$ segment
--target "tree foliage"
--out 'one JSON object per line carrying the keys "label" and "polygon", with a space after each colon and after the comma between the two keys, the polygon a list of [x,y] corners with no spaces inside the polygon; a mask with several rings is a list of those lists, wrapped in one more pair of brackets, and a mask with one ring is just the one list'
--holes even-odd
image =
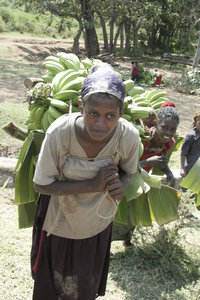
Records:
{"label": "tree foliage", "polygon": [[151,54],[161,54],[164,52],[189,53],[195,53],[198,39],[198,31],[195,25],[200,15],[200,0],[139,0],[71,0],[18,0],[9,2],[15,6],[24,6],[26,10],[32,10],[44,13],[49,11],[52,15],[56,15],[63,19],[72,18],[77,20],[79,27],[75,40],[77,44],[82,32],[88,56],[92,56],[99,53],[99,46],[96,31],[97,26],[102,29],[104,47],[105,51],[114,53],[120,45],[121,55],[130,54],[148,53]]}

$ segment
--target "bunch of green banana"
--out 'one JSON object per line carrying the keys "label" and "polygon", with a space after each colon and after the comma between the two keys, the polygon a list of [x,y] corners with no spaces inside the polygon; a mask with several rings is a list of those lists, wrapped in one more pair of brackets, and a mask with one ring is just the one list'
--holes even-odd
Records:
{"label": "bunch of green banana", "polygon": [[41,129],[45,132],[51,124],[53,122],[59,117],[69,111],[69,106],[68,104],[58,100],[48,97],[45,104],[41,105],[42,104],[32,104],[30,108],[30,112],[29,116],[26,121],[27,127],[29,131]]}
{"label": "bunch of green banana", "polygon": [[166,98],[166,92],[160,92],[156,90],[152,90],[152,91],[148,93],[146,97],[151,107],[156,111],[159,109],[164,102],[168,101],[168,98]]}
{"label": "bunch of green banana", "polygon": [[93,61],[88,58],[87,58],[80,60],[78,56],[73,53],[58,52],[56,56],[51,55],[46,57],[44,62],[43,64],[45,67],[46,71],[42,78],[45,82],[50,82],[54,79],[55,75],[63,71],[68,70],[79,71],[80,75],[86,77],[88,74],[89,69],[93,66]]}

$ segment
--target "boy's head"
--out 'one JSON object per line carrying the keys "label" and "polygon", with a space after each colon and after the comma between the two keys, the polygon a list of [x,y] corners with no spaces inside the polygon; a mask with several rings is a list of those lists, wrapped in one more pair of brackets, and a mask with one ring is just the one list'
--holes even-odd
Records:
{"label": "boy's head", "polygon": [[193,119],[193,127],[195,128],[196,127],[200,132],[200,112],[196,112],[195,114],[194,112]]}
{"label": "boy's head", "polygon": [[164,143],[168,142],[175,134],[179,123],[179,115],[175,108],[171,106],[165,106],[167,107],[160,108],[157,113],[158,120],[156,126],[156,131],[160,138],[163,142]]}
{"label": "boy's head", "polygon": [[90,71],[90,72],[86,79],[84,80],[83,85],[81,90],[82,100],[83,103],[87,102],[91,95],[99,93],[110,95],[115,97],[119,102],[119,103],[123,104],[124,99],[125,95],[125,86],[120,78],[114,70],[109,64],[105,63],[98,63],[100,64],[95,64]]}

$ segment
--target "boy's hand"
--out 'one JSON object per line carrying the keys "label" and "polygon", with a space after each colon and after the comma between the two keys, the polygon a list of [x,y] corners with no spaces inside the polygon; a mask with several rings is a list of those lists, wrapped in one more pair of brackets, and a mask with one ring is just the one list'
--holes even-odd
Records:
{"label": "boy's hand", "polygon": [[121,180],[118,178],[113,179],[115,180],[110,181],[107,185],[107,190],[110,196],[113,200],[121,200],[124,194],[123,186]]}
{"label": "boy's hand", "polygon": [[185,170],[183,169],[185,168],[181,168],[180,171],[180,173],[181,177],[185,177],[187,175]]}
{"label": "boy's hand", "polygon": [[96,192],[100,192],[104,191],[107,187],[108,183],[113,181],[114,180],[119,177],[118,172],[118,167],[115,165],[112,164],[101,168],[97,175],[96,176],[93,180],[94,191]]}
{"label": "boy's hand", "polygon": [[153,156],[149,158],[146,160],[148,164],[148,166],[150,166],[160,168],[164,168],[166,167],[169,160],[168,159],[166,156],[159,156],[155,155],[157,156]]}
{"label": "boy's hand", "polygon": [[166,180],[168,185],[172,187],[176,186],[175,185],[175,179],[172,172],[168,174]]}

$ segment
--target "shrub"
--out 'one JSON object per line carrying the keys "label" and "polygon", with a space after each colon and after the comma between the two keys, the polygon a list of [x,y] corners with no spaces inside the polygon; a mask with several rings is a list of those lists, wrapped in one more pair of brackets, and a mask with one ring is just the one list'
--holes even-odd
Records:
{"label": "shrub", "polygon": [[5,32],[6,30],[6,25],[1,16],[0,17],[0,32]]}

